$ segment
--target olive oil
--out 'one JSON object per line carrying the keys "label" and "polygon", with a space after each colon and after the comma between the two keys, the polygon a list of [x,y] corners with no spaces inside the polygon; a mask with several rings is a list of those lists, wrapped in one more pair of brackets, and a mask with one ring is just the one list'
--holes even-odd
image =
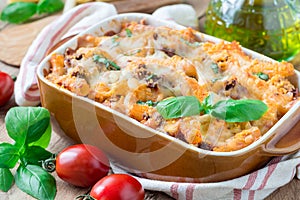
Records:
{"label": "olive oil", "polygon": [[290,4],[287,3],[287,0],[211,0],[206,13],[205,30],[206,33],[223,39],[229,41],[237,40],[243,46],[270,57],[277,60],[291,60],[296,54],[300,52],[300,15],[296,8],[292,8]]}

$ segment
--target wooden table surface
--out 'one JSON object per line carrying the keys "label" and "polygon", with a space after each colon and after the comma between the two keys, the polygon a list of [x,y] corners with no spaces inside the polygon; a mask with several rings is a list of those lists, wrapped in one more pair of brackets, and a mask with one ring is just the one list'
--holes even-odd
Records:
{"label": "wooden table surface", "polygon": [[[295,178],[288,184],[278,189],[267,198],[267,200],[293,200],[300,199],[299,195],[300,187],[300,180]],[[70,185],[64,182],[60,179],[55,174],[53,174],[57,181],[57,192],[56,199],[59,200],[63,199],[67,200],[70,199],[74,199],[78,195],[85,193],[87,189],[81,189]],[[73,144],[73,141],[59,131],[53,130],[51,141],[48,150],[52,152],[58,152],[67,146]],[[12,107],[16,106],[13,96],[10,101],[4,106],[0,107],[0,142],[11,142],[6,133],[4,119],[6,112]],[[34,199],[21,191],[14,185],[8,193],[0,192],[0,199],[11,200],[21,199],[24,200],[29,200]],[[167,195],[160,192],[152,191],[146,191],[146,195],[145,199],[150,200],[167,200],[174,199]],[[14,66],[8,65],[0,61],[0,71],[3,71],[13,75],[17,76],[19,72],[19,68]],[[300,54],[294,61],[298,70],[300,67]]]}

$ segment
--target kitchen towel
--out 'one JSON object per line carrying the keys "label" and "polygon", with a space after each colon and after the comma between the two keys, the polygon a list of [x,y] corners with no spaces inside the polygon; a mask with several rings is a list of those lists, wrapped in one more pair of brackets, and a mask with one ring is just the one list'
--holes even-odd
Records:
{"label": "kitchen towel", "polygon": [[[137,177],[138,176],[132,175],[140,181],[145,189],[164,192],[175,199],[186,200],[260,200],[265,198],[277,189],[289,183],[295,176],[299,179],[300,177],[300,152],[295,153],[295,154],[274,158],[264,167],[258,170],[244,176],[226,181],[211,183],[184,183],[160,181]],[[123,170],[115,164],[111,163],[113,173],[123,173],[127,174],[127,172]],[[298,193],[294,196],[298,198]]]}

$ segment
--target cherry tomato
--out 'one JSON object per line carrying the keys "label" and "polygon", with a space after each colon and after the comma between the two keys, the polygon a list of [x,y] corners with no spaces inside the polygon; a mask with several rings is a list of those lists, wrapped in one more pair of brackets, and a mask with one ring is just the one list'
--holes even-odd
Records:
{"label": "cherry tomato", "polygon": [[97,200],[143,200],[144,198],[144,190],[141,184],[138,180],[131,176],[126,174],[112,174],[103,178],[96,183],[92,188],[90,194],[91,197]]}
{"label": "cherry tomato", "polygon": [[93,186],[96,182],[108,174],[109,168],[109,161],[107,157],[101,150],[96,147],[91,145],[81,144],[70,146],[66,148],[59,153],[56,158],[56,172],[59,177],[63,180],[73,185],[81,187],[89,187]]}
{"label": "cherry tomato", "polygon": [[7,103],[10,99],[13,93],[14,89],[14,82],[10,75],[9,75],[5,73],[0,71],[0,106],[2,106]]}

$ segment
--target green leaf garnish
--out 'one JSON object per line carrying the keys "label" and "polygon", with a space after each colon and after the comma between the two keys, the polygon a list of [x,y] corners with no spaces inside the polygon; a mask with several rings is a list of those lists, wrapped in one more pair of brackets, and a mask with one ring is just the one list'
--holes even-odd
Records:
{"label": "green leaf garnish", "polygon": [[141,52],[143,50],[139,49],[134,49],[136,50],[133,50],[126,52],[123,53],[124,56],[132,56],[136,54]]}
{"label": "green leaf garnish", "polygon": [[209,114],[219,119],[224,120],[228,122],[239,122],[252,121],[261,118],[263,114],[267,111],[268,107],[265,103],[259,100],[246,99],[236,100],[231,99],[225,100],[220,101],[213,105],[212,106],[212,101],[209,96],[201,103],[199,101],[196,97],[192,96],[182,96],[176,97],[169,98],[159,102],[156,107],[157,111],[164,117],[162,118],[168,119],[198,115],[202,113]]}
{"label": "green leaf garnish", "polygon": [[226,120],[224,121],[231,122],[243,122],[257,120],[261,118],[263,114],[267,111],[268,107],[265,103],[259,100],[247,99],[243,99],[237,100],[229,99],[227,100],[223,100],[216,103],[212,108],[210,112],[211,115],[219,119]]}
{"label": "green leaf garnish", "polygon": [[34,165],[25,165],[27,166],[20,165],[17,170],[17,172],[15,176],[15,182],[18,187],[19,188],[24,192],[38,199],[52,200],[55,198],[56,192],[56,183],[54,177],[42,168],[38,166]]}
{"label": "green leaf garnish", "polygon": [[106,68],[106,69],[111,70],[119,70],[121,69],[117,64],[110,60],[108,60],[108,59],[98,55],[94,55],[93,58],[94,61],[100,63],[104,64]]}
{"label": "green leaf garnish", "polygon": [[14,144],[4,143],[0,143],[0,190],[7,192],[13,183],[14,179],[12,174],[9,168],[12,168],[19,164],[15,178],[16,185],[22,190],[32,196],[38,199],[54,199],[56,192],[56,186],[55,179],[47,172],[41,168],[43,162],[52,156],[53,154],[44,149],[48,146],[51,136],[50,112],[46,109],[41,107],[12,107],[7,113],[5,119],[6,127],[8,134],[15,142]]}
{"label": "green leaf garnish", "polygon": [[7,143],[1,143],[0,146],[0,168],[13,168],[16,164],[19,159],[19,148],[11,144]]}
{"label": "green leaf garnish", "polygon": [[202,43],[198,42],[194,42],[192,43],[188,41],[183,38],[181,38],[179,39],[187,45],[193,47],[197,47],[201,46]]}
{"label": "green leaf garnish", "polygon": [[52,153],[43,148],[39,146],[29,146],[26,150],[22,155],[22,162],[26,164],[31,164],[35,165],[42,166],[42,161],[43,161],[51,157],[52,155]]}
{"label": "green leaf garnish", "polygon": [[121,42],[117,41],[120,37],[118,35],[114,35],[111,39],[112,41],[112,45],[113,43],[112,47],[115,47],[119,45],[120,43]]}
{"label": "green leaf garnish", "polygon": [[17,2],[9,4],[3,9],[0,19],[3,21],[6,21],[10,23],[14,23],[18,24],[22,23],[26,21],[30,18],[36,13],[37,9],[37,4],[29,2]]}
{"label": "green leaf garnish", "polygon": [[43,134],[45,133],[48,128],[50,121],[50,115],[49,111],[44,108],[40,107],[14,107],[9,110],[5,118],[6,126],[7,132],[8,130],[8,135],[20,145],[29,144],[36,141],[40,139]]}
{"label": "green leaf garnish", "polygon": [[130,29],[127,28],[125,29],[127,37],[131,37],[132,35],[132,33]]}
{"label": "green leaf garnish", "polygon": [[157,111],[164,117],[162,118],[169,119],[183,117],[197,115],[200,113],[201,107],[200,103],[196,97],[194,96],[178,96],[180,97],[175,97],[169,98],[159,102],[156,107]]}
{"label": "green leaf garnish", "polygon": [[25,22],[35,15],[36,14],[41,14],[45,13],[49,14],[62,10],[64,6],[64,4],[62,0],[39,0],[38,4],[31,2],[16,2],[8,4],[3,10],[1,14],[0,18],[2,21],[6,21],[10,23],[14,23],[19,24]]}
{"label": "green leaf garnish", "polygon": [[219,68],[217,64],[216,63],[212,63],[210,66],[214,73],[217,74],[219,73]]}
{"label": "green leaf garnish", "polygon": [[28,145],[30,146],[39,146],[45,148],[47,148],[50,142],[52,129],[51,124],[50,122],[46,130],[43,134],[38,140],[33,142]]}
{"label": "green leaf garnish", "polygon": [[6,192],[12,187],[14,180],[14,179],[13,175],[9,169],[5,168],[0,168],[0,189],[1,191]]}
{"label": "green leaf garnish", "polygon": [[221,79],[219,78],[215,78],[211,79],[211,82],[214,83],[218,81],[219,80]]}
{"label": "green leaf garnish", "polygon": [[269,79],[269,78],[268,74],[266,74],[262,72],[257,72],[259,73],[253,74],[259,77],[261,79],[265,81],[268,81]]}
{"label": "green leaf garnish", "polygon": [[150,100],[149,100],[145,102],[144,102],[140,100],[136,102],[137,104],[142,105],[152,106],[156,106],[158,102],[154,102]]}
{"label": "green leaf garnish", "polygon": [[200,113],[208,114],[212,108],[213,106],[213,99],[211,95],[208,95],[203,101],[200,108]]}
{"label": "green leaf garnish", "polygon": [[57,12],[63,9],[64,8],[64,4],[63,1],[59,0],[40,0],[38,4],[37,11],[38,14],[47,13],[52,13]]}

